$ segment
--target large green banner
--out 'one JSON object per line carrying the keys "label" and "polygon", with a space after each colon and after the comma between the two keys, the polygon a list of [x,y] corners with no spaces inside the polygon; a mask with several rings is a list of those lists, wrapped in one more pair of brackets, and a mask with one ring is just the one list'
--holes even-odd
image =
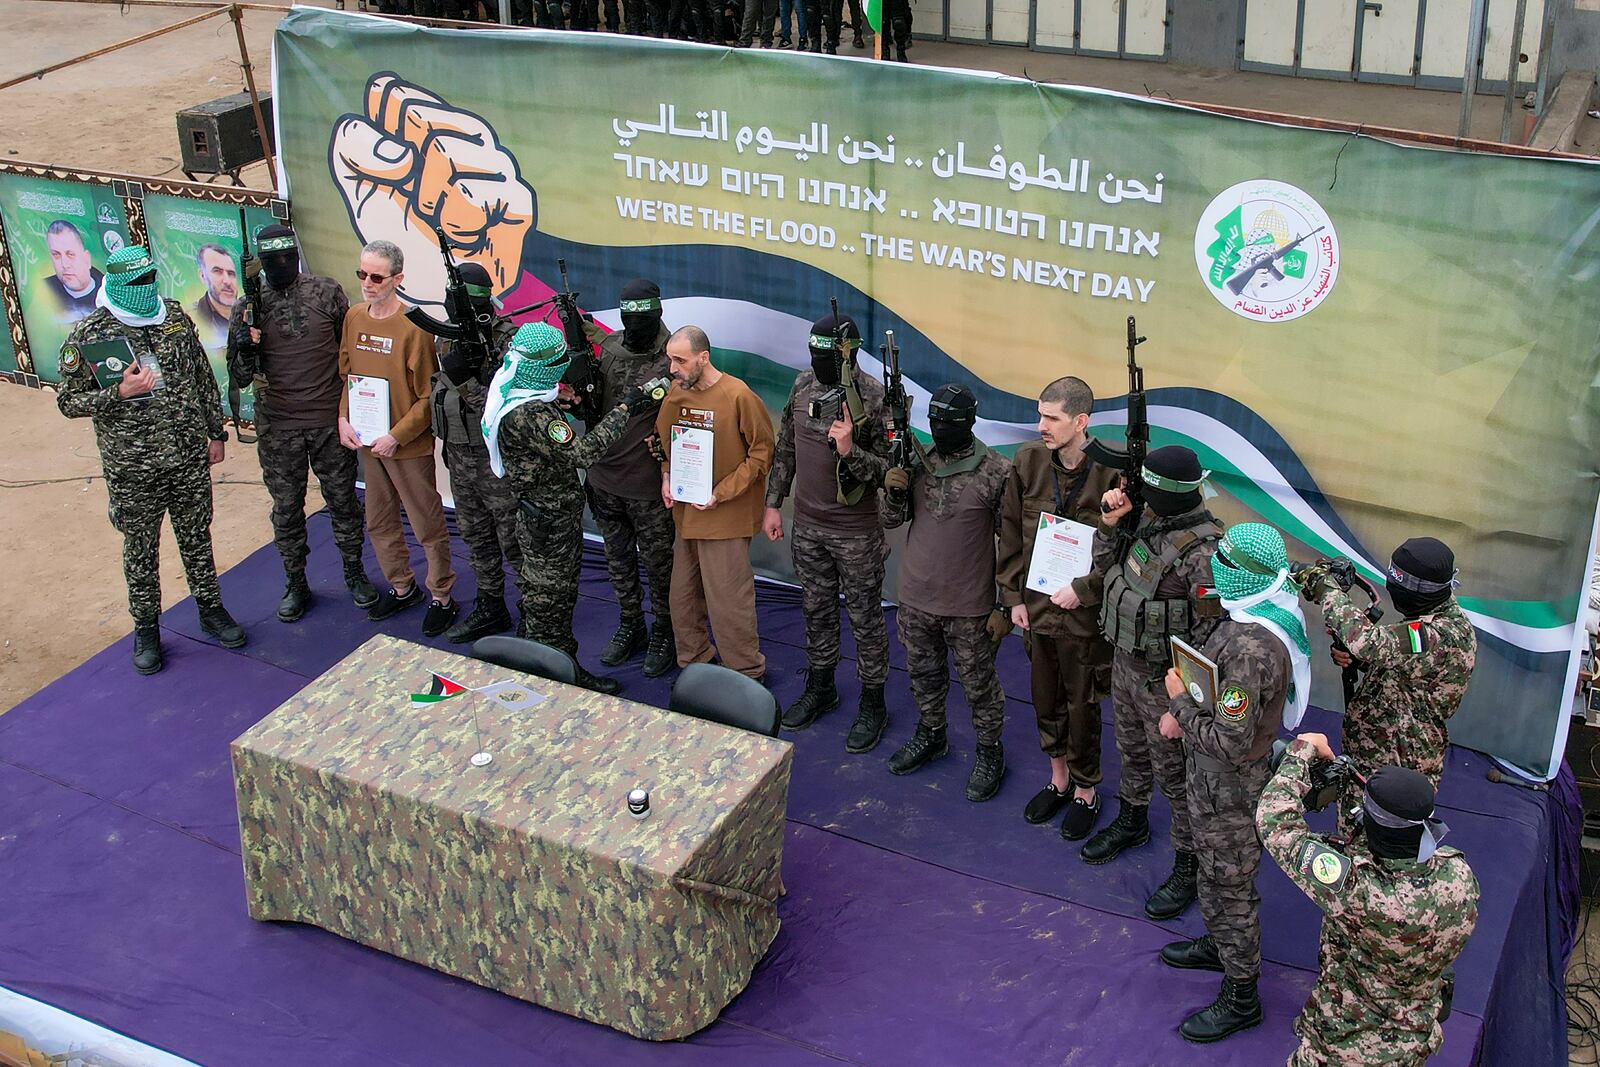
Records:
{"label": "large green banner", "polygon": [[[1563,740],[1597,500],[1596,407],[1600,172],[1582,163],[1423,150],[1360,137],[1235,120],[1147,100],[976,73],[577,34],[434,30],[332,11],[298,9],[280,24],[274,55],[279,144],[307,257],[314,270],[346,279],[363,239],[393,239],[407,255],[403,295],[438,315],[444,278],[433,229],[442,226],[460,256],[485,265],[509,308],[541,300],[564,257],[588,307],[614,326],[620,285],[642,275],[662,285],[668,324],[705,327],[721,362],[778,407],[806,356],[807,325],[836,297],[874,339],[894,329],[917,408],[944,381],[962,381],[979,392],[982,438],[1002,448],[1032,438],[1037,392],[1055,376],[1079,374],[1097,390],[1096,434],[1122,436],[1126,317],[1137,314],[1156,442],[1191,445],[1214,472],[1215,511],[1229,521],[1256,515],[1286,530],[1298,555],[1345,554],[1380,580],[1393,547],[1410,535],[1437,535],[1457,550],[1463,602],[1480,632],[1479,666],[1452,736],[1537,773],[1549,773]],[[1337,677],[1322,664],[1317,702],[1338,707]]]}

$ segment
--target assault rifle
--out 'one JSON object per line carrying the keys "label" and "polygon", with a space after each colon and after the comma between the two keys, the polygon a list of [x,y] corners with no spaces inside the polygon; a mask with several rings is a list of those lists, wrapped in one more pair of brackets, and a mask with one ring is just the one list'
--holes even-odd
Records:
{"label": "assault rifle", "polygon": [[[910,400],[904,388],[898,351],[893,330],[885,330],[885,342],[880,348],[884,371],[886,426],[886,436],[890,449],[890,466],[909,471],[911,462]],[[905,490],[892,490],[888,493],[891,503],[898,506],[905,501]]]}
{"label": "assault rifle", "polygon": [[[1379,604],[1379,594],[1375,586],[1356,571],[1352,562],[1345,557],[1322,558],[1311,564],[1291,562],[1290,575],[1303,589],[1308,585],[1325,577],[1329,578],[1347,593],[1354,587],[1359,587],[1370,602],[1364,613],[1370,623],[1377,625],[1385,614]],[[1344,698],[1347,708],[1354,695],[1361,668],[1352,656],[1352,662],[1341,669]],[[1348,655],[1350,650],[1330,626],[1329,631],[1334,647]]]}
{"label": "assault rifle", "polygon": [[[240,363],[240,374],[236,375],[230,365],[227,395],[239,442],[250,443],[256,440],[255,436],[246,436],[242,429],[241,406],[242,381],[252,384],[261,380],[260,355],[259,345],[251,338],[250,330],[259,328],[260,292],[262,267],[259,258],[253,255],[245,208],[241,207],[239,211],[242,246],[241,266],[243,278],[244,305],[241,312],[242,331],[237,341],[237,357]],[[262,397],[258,388],[256,398],[258,405]]]}
{"label": "assault rifle", "polygon": [[492,364],[493,348],[493,311],[479,312],[462,277],[459,264],[454,259],[447,236],[442,227],[435,227],[435,234],[447,276],[444,304],[447,323],[437,324],[416,307],[408,311],[407,317],[430,333],[452,342],[456,350],[446,362],[453,365],[456,372],[447,367],[446,374],[454,384],[459,385]]}
{"label": "assault rifle", "polygon": [[[1131,521],[1125,529],[1131,533],[1142,517],[1144,506],[1144,486],[1142,475],[1149,444],[1149,427],[1143,371],[1137,364],[1136,348],[1148,338],[1137,335],[1135,317],[1127,317],[1127,357],[1129,380],[1127,403],[1126,447],[1119,449],[1107,445],[1096,438],[1090,438],[1085,447],[1085,454],[1094,462],[1124,472],[1125,493],[1132,508]],[[1102,503],[1101,511],[1110,510]]]}
{"label": "assault rifle", "polygon": [[1284,276],[1277,266],[1277,262],[1295,249],[1302,243],[1326,227],[1320,226],[1284,246],[1271,251],[1265,251],[1252,258],[1250,262],[1227,281],[1226,286],[1235,296],[1239,296],[1258,272],[1264,269],[1276,280],[1280,281],[1284,280]]}

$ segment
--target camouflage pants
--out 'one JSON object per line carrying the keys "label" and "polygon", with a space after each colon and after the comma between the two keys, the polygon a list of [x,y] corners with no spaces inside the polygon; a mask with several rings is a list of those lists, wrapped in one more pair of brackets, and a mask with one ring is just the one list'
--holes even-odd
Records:
{"label": "camouflage pants", "polygon": [[1122,765],[1118,794],[1123,802],[1135,805],[1149,805],[1154,785],[1158,785],[1172,808],[1171,839],[1175,850],[1192,850],[1189,807],[1186,799],[1184,755],[1181,741],[1166,740],[1159,732],[1159,719],[1169,706],[1160,672],[1121,650],[1115,653],[1112,670],[1113,722],[1115,739]]}
{"label": "camouflage pants", "polygon": [[1227,975],[1237,980],[1255,980],[1260,970],[1259,894],[1255,884],[1263,850],[1255,825],[1256,806],[1271,774],[1267,759],[1260,760],[1235,773],[1199,767],[1196,754],[1190,753],[1187,763],[1188,804],[1194,848],[1198,862],[1199,906],[1208,932],[1216,943]]}
{"label": "camouflage pants", "polygon": [[344,560],[360,559],[364,541],[364,514],[355,490],[357,467],[356,453],[340,444],[336,427],[311,430],[269,428],[260,432],[257,449],[263,480],[272,501],[271,518],[274,540],[288,576],[304,575],[308,555],[305,510],[308,473],[315,472],[330,515],[335,542]]}
{"label": "camouflage pants", "polygon": [[578,646],[572,628],[580,577],[582,553],[582,530],[578,515],[557,523],[531,518],[527,509],[518,507],[517,535],[522,557],[519,572],[519,587],[522,591],[518,636],[538,641],[576,656]]}
{"label": "camouflage pants", "polygon": [[937,731],[946,727],[945,703],[949,687],[947,656],[954,655],[956,670],[972,712],[973,724],[979,744],[991,745],[1001,741],[1005,696],[995,668],[997,644],[990,639],[986,628],[987,616],[949,617],[935,615],[902,605],[897,612],[897,629],[906,653],[911,692],[921,713],[920,724]]}
{"label": "camouflage pants", "polygon": [[443,451],[450,478],[451,489],[460,535],[468,547],[479,599],[504,600],[504,562],[508,561],[517,572],[519,588],[526,597],[521,565],[522,552],[519,543],[516,496],[510,482],[495,476],[489,466],[487,451],[446,444]]}
{"label": "camouflage pants", "polygon": [[222,604],[209,530],[213,509],[212,486],[208,464],[203,460],[174,468],[107,473],[110,522],[124,537],[123,565],[129,600],[129,611],[136,626],[156,624],[162,607],[159,574],[159,531],[163,515],[169,515],[190,591],[199,607],[216,607]]}
{"label": "camouflage pants", "polygon": [[888,664],[888,635],[881,599],[888,548],[881,529],[862,534],[839,534],[797,525],[792,534],[792,560],[801,589],[810,669],[831,674],[840,658],[839,598],[842,590],[857,648],[857,671],[862,686],[882,686],[886,683]]}
{"label": "camouflage pants", "polygon": [[586,489],[590,508],[603,539],[609,577],[618,598],[623,619],[642,619],[644,615],[644,594],[639,575],[641,561],[648,579],[651,608],[658,622],[670,623],[670,590],[673,562],[673,547],[676,534],[672,511],[663,507],[660,498],[641,500],[623,498],[591,486]]}

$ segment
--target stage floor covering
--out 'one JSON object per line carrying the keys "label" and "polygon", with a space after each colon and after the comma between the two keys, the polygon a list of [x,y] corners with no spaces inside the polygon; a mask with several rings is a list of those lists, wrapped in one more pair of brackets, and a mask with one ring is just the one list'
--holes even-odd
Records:
{"label": "stage floor covering", "polygon": [[[421,642],[419,609],[373,625],[347,599],[325,514],[311,518],[313,609],[293,626],[276,621],[283,573],[268,544],[222,577],[225,600],[250,637],[246,648],[228,652],[202,635],[190,600],[163,615],[166,670],[148,680],[134,674],[125,637],[0,718],[0,985],[202,1064],[929,1064],[1282,1064],[1295,1044],[1289,1027],[1315,980],[1318,912],[1266,859],[1262,887],[1264,1025],[1213,1046],[1191,1046],[1176,1036],[1176,1023],[1215,995],[1219,975],[1166,969],[1156,956],[1163,943],[1204,932],[1196,908],[1170,924],[1147,920],[1141,905],[1172,865],[1164,800],[1152,805],[1153,842],[1101,868],[1085,865],[1052,825],[1028,826],[1020,809],[1044,781],[1020,640],[1003,643],[1008,774],[998,798],[976,805],[963,797],[975,742],[959,684],[950,690],[951,756],[907,778],[889,775],[884,762],[916,722],[891,614],[890,728],[876,751],[851,757],[842,746],[858,694],[847,624],[838,709],[797,735],[789,804],[780,933],[746,989],[710,1027],[679,1043],[646,1043],[381,954],[308,925],[256,923],[246,916],[228,743],[378,630]],[[1441,797],[1442,813],[1484,886],[1479,923],[1458,964],[1458,990],[1438,1064],[1567,1062],[1551,869],[1552,815],[1547,794],[1488,783],[1484,755],[1452,748]],[[757,588],[768,681],[786,707],[803,690],[804,631],[796,592],[767,582]],[[593,669],[618,617],[597,544],[587,545],[577,623],[583,661]],[[628,698],[665,707],[673,677],[644,680],[637,658],[618,672]],[[1103,742],[1108,820],[1119,766],[1108,723]],[[456,540],[457,600],[472,603],[472,569]],[[1338,717],[1312,709],[1305,727],[1337,734]]]}

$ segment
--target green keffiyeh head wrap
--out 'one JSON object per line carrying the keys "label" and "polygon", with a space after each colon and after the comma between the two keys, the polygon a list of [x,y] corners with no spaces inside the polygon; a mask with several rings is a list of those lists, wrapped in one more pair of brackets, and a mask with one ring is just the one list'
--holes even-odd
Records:
{"label": "green keffiyeh head wrap", "polygon": [[1309,644],[1295,586],[1290,582],[1286,547],[1281,532],[1264,523],[1239,523],[1228,530],[1211,561],[1214,584],[1225,608],[1235,621],[1263,624],[1284,644],[1291,660],[1292,678],[1284,713],[1284,725],[1291,730],[1297,726],[1308,702],[1310,685]]}
{"label": "green keffiyeh head wrap", "polygon": [[104,285],[107,301],[117,309],[132,317],[147,318],[156,314],[161,305],[157,281],[156,265],[148,249],[142,246],[128,245],[112,253],[107,260]]}
{"label": "green keffiyeh head wrap", "polygon": [[565,339],[562,333],[545,322],[523,324],[515,334],[507,353],[507,363],[513,366],[512,388],[542,391],[557,385],[570,362],[565,350]]}

